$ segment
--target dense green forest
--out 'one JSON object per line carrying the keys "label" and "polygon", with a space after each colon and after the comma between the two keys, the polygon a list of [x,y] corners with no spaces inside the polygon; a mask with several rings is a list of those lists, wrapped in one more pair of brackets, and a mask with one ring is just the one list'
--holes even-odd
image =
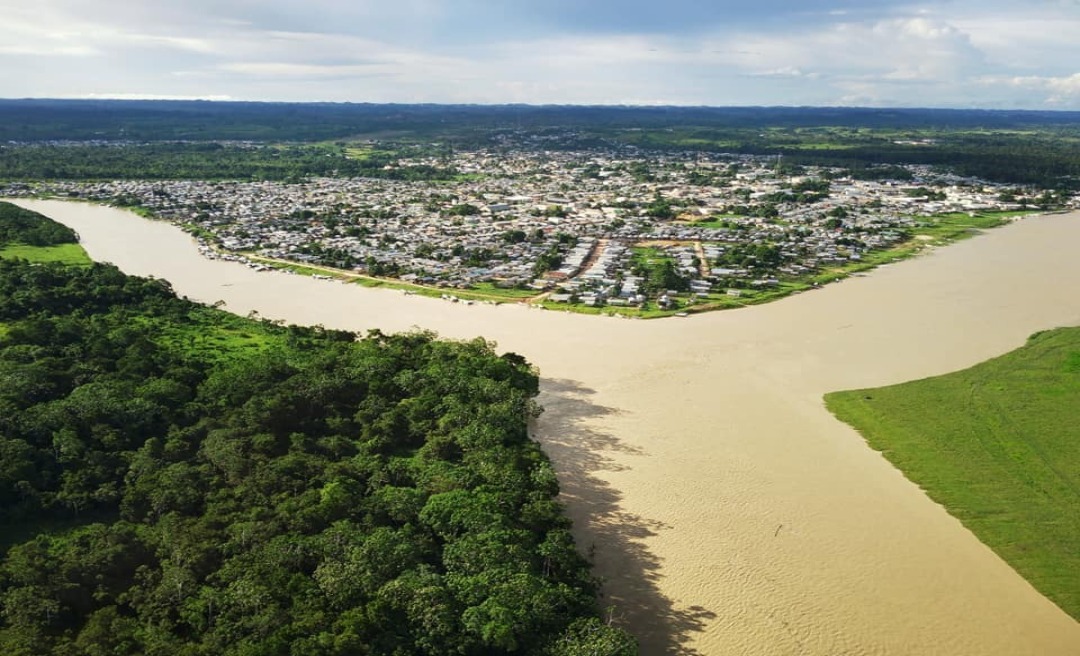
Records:
{"label": "dense green forest", "polygon": [[459,654],[633,654],[633,639],[599,620],[595,582],[574,546],[551,464],[526,432],[539,382],[529,364],[516,354],[497,355],[485,341],[447,342],[425,333],[357,337],[349,332],[256,322],[177,298],[165,281],[127,276],[109,265],[73,266],[0,259],[0,652],[7,654]]}
{"label": "dense green forest", "polygon": [[[911,175],[898,164],[920,164],[990,181],[1034,185],[1045,189],[1080,190],[1080,126],[1067,140],[1050,133],[1004,134],[919,133],[938,142],[925,145],[901,144],[882,136],[832,136],[823,141],[812,133],[796,133],[795,137],[775,131],[763,136],[754,130],[724,131],[691,130],[691,138],[664,129],[651,132],[617,130],[587,139],[577,132],[563,142],[545,143],[545,148],[622,148],[636,145],[655,152],[674,151],[726,152],[767,156],[783,155],[786,166],[819,165],[846,168],[856,178]],[[345,142],[314,144],[246,144],[207,142],[21,144],[0,146],[0,181],[63,180],[258,180],[299,181],[310,176],[368,177],[401,180],[446,181],[460,179],[460,173],[448,165],[401,165],[398,154],[422,149],[411,142],[386,142],[384,151],[352,158]],[[447,149],[432,145],[426,154],[443,154]],[[470,140],[472,146],[491,146],[479,137]],[[528,136],[521,136],[521,144],[528,144]]]}
{"label": "dense green forest", "polygon": [[452,180],[457,173],[450,169],[425,165],[397,166],[397,158],[387,154],[374,154],[361,158],[348,157],[343,146],[328,145],[272,145],[170,142],[135,144],[41,144],[0,147],[0,180],[105,180],[122,179],[263,180],[298,181],[308,176],[372,177],[403,180]]}
{"label": "dense green forest", "polygon": [[68,227],[51,220],[42,220],[42,215],[5,202],[0,202],[0,248],[12,244],[23,244],[33,246],[51,246],[76,243],[78,239],[76,233]]}
{"label": "dense green forest", "polygon": [[886,135],[850,135],[823,138],[796,132],[797,138],[782,138],[775,133],[771,137],[740,141],[737,151],[762,155],[781,154],[789,164],[829,166],[848,168],[857,179],[871,177],[885,165],[910,164],[931,166],[967,177],[973,177],[996,182],[1034,185],[1042,188],[1070,190],[1080,189],[1080,124],[1063,135],[1058,130],[991,133],[935,130],[926,130],[905,134],[927,142],[912,143],[904,139],[891,139]]}
{"label": "dense green forest", "polygon": [[429,166],[398,167],[392,152],[361,158],[348,158],[344,145],[353,140],[375,140],[394,148],[436,144],[441,148],[645,149],[653,152],[692,151],[783,156],[792,164],[821,164],[850,168],[856,176],[873,176],[881,165],[922,164],[988,180],[1060,189],[1080,189],[1080,112],[860,108],[762,107],[636,107],[417,105],[328,103],[250,103],[182,101],[116,101],[0,100],[0,161],[0,180],[87,179],[295,179],[309,175],[363,176],[434,180],[454,179],[455,171]]}

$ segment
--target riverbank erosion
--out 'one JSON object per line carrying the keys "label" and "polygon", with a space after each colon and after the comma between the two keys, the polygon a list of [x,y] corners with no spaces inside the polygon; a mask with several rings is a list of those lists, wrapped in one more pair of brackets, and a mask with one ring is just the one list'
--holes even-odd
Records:
{"label": "riverbank erosion", "polygon": [[759,654],[1070,654],[1080,653],[1080,626],[1041,595],[823,407],[821,396],[827,391],[883,385],[956,370],[1015,348],[1037,329],[1080,324],[1080,260],[1071,251],[1080,241],[1080,215],[1058,215],[1028,219],[911,260],[770,305],[661,322],[620,320],[506,306],[466,305],[249,268],[201,258],[190,238],[176,228],[110,208],[55,201],[17,201],[76,229],[92,258],[117,263],[125,272],[168,279],[178,293],[240,313],[351,330],[426,328],[450,338],[486,337],[538,364],[544,378],[536,435],[555,462],[580,546],[595,559],[613,619],[640,636],[644,653]]}

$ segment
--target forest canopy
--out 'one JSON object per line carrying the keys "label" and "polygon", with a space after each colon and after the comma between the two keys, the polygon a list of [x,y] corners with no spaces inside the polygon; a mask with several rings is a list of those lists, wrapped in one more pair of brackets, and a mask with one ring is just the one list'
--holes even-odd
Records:
{"label": "forest canopy", "polygon": [[34,246],[48,246],[74,243],[78,241],[76,233],[68,227],[50,220],[44,220],[40,214],[5,202],[0,202],[0,247],[16,243]]}
{"label": "forest canopy", "polygon": [[0,653],[15,654],[632,654],[637,650],[631,637],[599,620],[595,582],[571,538],[551,464],[527,432],[539,385],[536,373],[520,355],[496,353],[490,342],[442,342],[429,333],[355,335],[349,332],[251,321],[181,299],[163,281],[127,276],[111,266],[71,267],[0,259]]}

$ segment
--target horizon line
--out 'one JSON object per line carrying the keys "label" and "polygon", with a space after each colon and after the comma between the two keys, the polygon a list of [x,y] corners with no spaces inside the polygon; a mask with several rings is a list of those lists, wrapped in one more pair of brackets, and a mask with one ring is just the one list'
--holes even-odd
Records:
{"label": "horizon line", "polygon": [[508,108],[657,109],[681,109],[718,110],[751,109],[907,111],[990,112],[1001,113],[1010,112],[1070,114],[1080,114],[1080,109],[982,107],[879,105],[811,105],[755,104],[714,105],[700,104],[565,103],[479,102],[439,102],[375,101],[285,100],[260,100],[240,99],[223,96],[194,96],[190,97],[155,95],[138,96],[118,94],[71,97],[0,97],[0,103],[38,102],[91,103],[103,102],[114,103],[202,103],[220,105],[260,104],[272,105],[397,106],[432,107]]}

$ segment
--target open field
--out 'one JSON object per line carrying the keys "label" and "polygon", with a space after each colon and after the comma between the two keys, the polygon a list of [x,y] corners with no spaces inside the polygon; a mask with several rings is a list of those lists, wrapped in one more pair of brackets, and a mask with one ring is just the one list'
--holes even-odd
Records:
{"label": "open field", "polygon": [[464,290],[467,292],[471,291],[491,299],[500,298],[510,302],[523,300],[537,296],[536,291],[531,289],[523,289],[498,287],[491,283],[478,283],[473,285],[473,290]]}
{"label": "open field", "polygon": [[1041,591],[1073,617],[1080,619],[1080,442],[1076,439],[1080,418],[1080,329],[1073,328],[1037,333],[1023,348],[961,372],[883,388],[827,394],[828,409],[860,431],[870,445],[885,456]]}
{"label": "open field", "polygon": [[60,262],[65,264],[88,265],[92,262],[82,247],[77,244],[64,244],[52,246],[32,246],[20,244],[14,244],[0,248],[0,257],[7,258],[21,258],[36,262]]}
{"label": "open field", "polygon": [[[212,312],[205,308],[191,312],[187,322],[167,321],[158,322],[156,343],[170,350],[211,361],[227,361],[247,357],[284,344],[287,340],[280,333],[268,330],[264,326],[233,315]],[[251,318],[259,318],[254,313]]]}

